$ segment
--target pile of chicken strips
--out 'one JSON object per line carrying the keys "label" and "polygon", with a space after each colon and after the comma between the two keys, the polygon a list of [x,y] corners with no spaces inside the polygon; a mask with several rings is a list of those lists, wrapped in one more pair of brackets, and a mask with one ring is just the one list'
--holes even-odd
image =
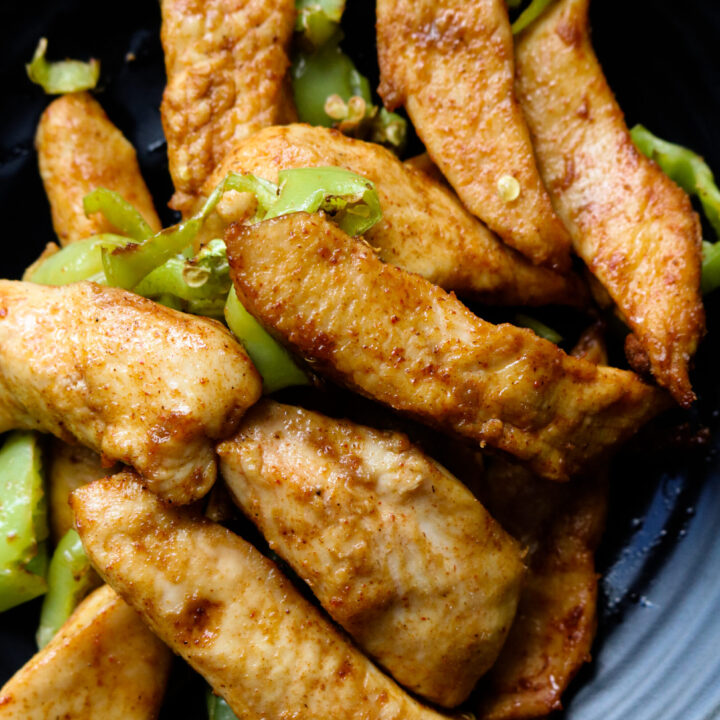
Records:
{"label": "pile of chicken strips", "polygon": [[[45,433],[47,503],[52,543],[75,531],[93,579],[39,652],[0,689],[0,720],[61,718],[151,719],[160,711],[174,653],[206,680],[209,699],[229,717],[252,720],[476,718],[482,720],[538,719],[561,707],[562,693],[589,656],[597,621],[598,578],[593,558],[604,526],[609,460],[624,443],[661,412],[695,402],[688,369],[703,333],[701,225],[687,194],[637,148],[591,47],[587,0],[557,0],[516,34],[504,0],[377,0],[377,46],[381,77],[373,120],[407,117],[427,152],[410,158],[350,121],[362,98],[327,100],[327,125],[305,123],[290,70],[301,14],[318,10],[311,3],[288,0],[161,0],[167,83],[161,108],[179,225],[163,230],[132,148],[90,92],[66,92],[51,102],[40,119],[36,137],[39,165],[57,236],[20,281],[0,279],[0,430]],[[569,352],[522,324],[493,324],[480,316],[489,308],[566,307],[585,318],[587,329]],[[150,289],[150,252],[177,238],[190,239],[184,255],[172,251],[188,293],[181,305]],[[46,279],[87,246],[103,261],[86,279],[65,283]],[[225,262],[221,304],[191,305],[210,272],[198,259],[213,256]],[[624,369],[609,366],[602,316],[626,327]],[[87,204],[98,192],[137,216],[134,230],[111,211]],[[293,206],[289,190],[315,182],[321,201]],[[432,456],[462,458],[462,482]],[[322,189],[326,176],[362,190]],[[231,320],[230,304],[250,329],[246,338]],[[306,385],[279,403],[276,387]]]}

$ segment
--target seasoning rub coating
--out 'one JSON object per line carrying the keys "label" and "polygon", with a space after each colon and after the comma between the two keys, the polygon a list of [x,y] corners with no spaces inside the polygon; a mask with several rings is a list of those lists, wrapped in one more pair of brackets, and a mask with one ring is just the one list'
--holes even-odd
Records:
{"label": "seasoning rub coating", "polygon": [[90,558],[109,583],[144,616],[150,627],[210,683],[215,692],[223,696],[238,717],[248,720],[314,720],[331,717],[340,720],[438,720],[443,716],[419,704],[382,673],[282,576],[277,567],[237,535],[184,509],[170,507],[142,487],[142,480],[125,472],[76,490],[72,497],[78,531]]}
{"label": "seasoning rub coating", "polygon": [[185,214],[192,211],[197,194],[211,172],[235,143],[263,127],[286,121],[289,112],[285,76],[289,65],[288,48],[296,16],[294,0],[161,0],[162,22],[161,34],[168,80],[161,106],[162,119],[168,146],[169,167],[176,191],[171,205]]}
{"label": "seasoning rub coating", "polygon": [[239,298],[253,315],[319,371],[356,390],[420,420],[513,456],[547,479],[566,480],[586,464],[628,437],[667,404],[663,393],[642,383],[632,372],[598,367],[566,355],[556,346],[527,330],[508,325],[495,326],[480,319],[452,296],[422,278],[381,262],[366,243],[349,237],[325,217],[298,213],[249,226],[232,225],[226,235],[231,271]]}
{"label": "seasoning rub coating", "polygon": [[101,186],[117,192],[136,208],[155,232],[162,228],[153,204],[152,198],[140,173],[134,148],[109,119],[98,102],[87,93],[65,94],[51,103],[44,112],[39,123],[35,140],[40,172],[50,204],[54,229],[62,245],[100,233],[115,231],[114,227],[99,213],[86,217],[83,210],[82,200],[85,195]]}
{"label": "seasoning rub coating", "polygon": [[66,441],[79,442],[101,454],[108,463],[119,461],[141,470],[149,486],[166,499],[184,504],[204,495],[217,477],[213,442],[232,434],[245,410],[261,396],[261,379],[242,348],[219,323],[174,311],[133,294],[88,283],[54,287],[2,280],[0,284],[0,432],[15,428],[47,431]]}
{"label": "seasoning rub coating", "polygon": [[571,232],[574,248],[611,296],[632,331],[627,347],[630,359],[639,367],[648,363],[657,381],[684,407],[694,400],[688,374],[688,364],[704,331],[704,313],[699,289],[701,260],[701,229],[688,197],[655,164],[637,151],[626,127],[622,113],[604,77],[590,41],[588,22],[588,0],[561,0],[520,36],[517,46],[517,91],[531,130],[541,172],[558,211]]}
{"label": "seasoning rub coating", "polygon": [[[377,0],[377,38],[381,80],[379,92],[389,109],[404,105],[429,154],[457,192],[466,207],[510,245],[537,263],[568,270],[570,259],[570,236],[555,212],[538,172],[526,123],[514,93],[513,42],[505,0]],[[514,192],[504,196],[501,184],[509,182]]]}
{"label": "seasoning rub coating", "polygon": [[136,612],[123,601],[108,585],[98,589],[82,602],[52,640],[12,677],[0,691],[0,719],[5,720],[50,720],[70,718],[76,720],[154,720],[158,716],[170,667],[171,653],[145,626]]}
{"label": "seasoning rub coating", "polygon": [[438,704],[452,707],[464,701],[481,675],[495,662],[514,616],[524,570],[519,546],[490,516],[465,486],[410,443],[404,434],[377,430],[266,400],[247,414],[235,436],[218,446],[222,476],[239,506],[258,526],[271,546],[309,585],[329,614],[354,637],[357,643],[406,687]]}
{"label": "seasoning rub coating", "polygon": [[382,220],[364,235],[369,243],[378,250],[382,260],[420,275],[442,287],[487,304],[529,305],[556,304],[581,305],[586,301],[586,291],[576,276],[557,273],[547,268],[535,266],[522,255],[505,245],[465,208],[450,188],[430,175],[400,162],[392,153],[378,145],[349,138],[334,130],[301,124],[267,128],[237,144],[213,174],[205,189],[205,195],[229,172],[249,172],[276,182],[278,170],[309,166],[340,166],[366,177],[376,185],[383,213]]}

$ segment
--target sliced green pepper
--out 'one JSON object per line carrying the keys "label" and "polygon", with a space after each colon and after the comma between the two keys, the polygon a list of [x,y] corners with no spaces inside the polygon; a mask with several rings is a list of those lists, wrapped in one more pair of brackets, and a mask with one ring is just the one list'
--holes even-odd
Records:
{"label": "sliced green pepper", "polygon": [[100,62],[92,58],[88,63],[74,60],[68,60],[49,63],[45,57],[47,49],[47,39],[43,37],[39,41],[31,62],[25,66],[29,79],[42,87],[47,94],[59,94],[77,92],[92,89],[97,85],[100,73]]}
{"label": "sliced green pepper", "polygon": [[536,319],[530,316],[519,313],[515,317],[515,324],[521,327],[531,329],[538,336],[556,344],[562,343],[563,337],[553,329]]}
{"label": "sliced green pepper", "polygon": [[231,286],[225,243],[220,239],[211,240],[191,261],[181,257],[172,258],[146,276],[134,289],[135,293],[154,299],[163,299],[167,305],[168,296],[176,299],[173,305],[195,314],[223,318],[226,299]]}
{"label": "sliced green pepper", "polygon": [[258,203],[258,212],[263,212],[276,198],[276,188],[273,183],[250,174],[242,175],[235,173],[230,173],[219,183],[198,213],[189,219],[154,235],[141,244],[137,243],[129,243],[112,251],[103,249],[102,254],[103,266],[110,285],[131,290],[135,288],[144,277],[173,257],[189,249],[205,221],[226,191],[252,192],[256,196]]}
{"label": "sliced green pepper", "polygon": [[226,324],[244,347],[263,379],[264,392],[269,393],[293,385],[305,385],[309,383],[308,378],[296,364],[286,349],[276,341],[244,307],[238,298],[233,287],[228,295],[225,311]]}
{"label": "sliced green pepper", "polygon": [[46,592],[47,557],[45,543],[48,533],[41,453],[39,437],[35,432],[17,431],[8,435],[0,451],[0,612],[32,599]]}
{"label": "sliced green pepper", "polygon": [[[720,193],[711,170],[702,157],[688,148],[660,139],[641,125],[636,125],[630,132],[634,143],[640,152],[657,162],[661,169],[675,182],[689,194],[698,198],[707,219],[716,235],[720,239]],[[720,286],[720,243],[703,242],[703,258],[701,282],[701,292],[708,293]]]}
{"label": "sliced green pepper", "polygon": [[37,644],[40,649],[46,645],[63,625],[80,602],[87,594],[101,583],[100,579],[92,568],[86,555],[79,536],[76,531],[71,529],[63,537],[58,544],[50,562],[48,573],[48,591],[43,602],[39,625],[36,635]]}
{"label": "sliced green pepper", "polygon": [[148,239],[153,233],[149,225],[135,207],[124,199],[120,194],[101,186],[88,194],[83,199],[83,206],[86,217],[100,211],[112,225],[124,235],[138,242]]}
{"label": "sliced green pepper", "polygon": [[[533,0],[530,4],[518,17],[512,25],[512,33],[516,35],[523,31],[541,15],[554,0]],[[511,3],[511,7],[516,7],[520,5],[520,2]]]}
{"label": "sliced green pepper", "polygon": [[698,197],[704,212],[719,239],[720,237],[720,193],[711,170],[702,157],[685,147],[662,140],[641,125],[637,125],[630,130],[633,141],[638,149],[646,156],[656,161],[666,174],[689,194]]}
{"label": "sliced green pepper", "polygon": [[208,720],[238,720],[237,717],[224,699],[219,696],[214,694],[209,687],[206,692],[206,699],[208,716]]}
{"label": "sliced green pepper", "polygon": [[343,36],[342,32],[338,29],[327,42],[313,52],[300,52],[295,56],[291,69],[293,92],[299,119],[310,124],[333,127],[340,118],[329,115],[326,110],[327,99],[336,96],[346,104],[354,97],[360,98],[364,104],[362,115],[364,117],[366,109],[372,107],[372,100],[369,81],[359,73],[351,59],[340,49],[339,44]]}
{"label": "sliced green pepper", "polygon": [[102,234],[74,242],[44,260],[34,270],[28,278],[32,282],[48,285],[63,285],[87,280],[102,284],[107,284],[103,267],[102,254],[103,247],[107,249],[125,246],[129,240],[125,237],[109,234]]}
{"label": "sliced green pepper", "polygon": [[337,29],[343,14],[345,6],[345,0],[296,0],[296,7],[297,13],[295,31],[301,33],[304,39],[313,47],[317,47],[325,43],[334,33]]}
{"label": "sliced green pepper", "polygon": [[334,167],[306,167],[280,171],[278,176],[280,192],[276,202],[272,205],[264,220],[293,212],[304,211],[310,213],[322,210],[332,216],[335,222],[349,235],[360,235],[367,231],[381,219],[382,214],[378,196],[374,184],[365,178],[342,168]]}

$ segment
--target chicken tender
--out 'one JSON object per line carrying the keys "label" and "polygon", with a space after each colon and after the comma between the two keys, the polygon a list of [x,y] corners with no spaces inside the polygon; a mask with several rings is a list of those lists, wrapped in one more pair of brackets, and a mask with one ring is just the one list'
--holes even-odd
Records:
{"label": "chicken tender", "polygon": [[78,487],[108,475],[108,467],[103,467],[101,457],[96,453],[80,445],[69,444],[55,438],[51,442],[47,476],[49,508],[48,506],[49,523],[55,544],[73,527],[73,516],[68,502],[70,494]]}
{"label": "chicken tender", "polygon": [[161,106],[162,121],[167,141],[170,172],[176,189],[171,205],[186,214],[192,211],[199,190],[212,171],[234,144],[261,128],[284,121],[290,113],[285,71],[289,68],[288,48],[296,15],[294,0],[161,0],[162,24],[161,34],[168,80]]}
{"label": "chicken tender", "polygon": [[280,169],[310,166],[340,166],[362,175],[376,184],[383,213],[382,220],[366,234],[367,240],[378,249],[382,260],[419,274],[444,288],[489,304],[527,305],[558,304],[580,305],[586,301],[587,292],[577,277],[561,275],[549,269],[534,266],[521,255],[505,245],[461,205],[456,195],[442,181],[402,164],[392,153],[378,145],[349,138],[334,130],[300,124],[290,126],[267,128],[235,146],[205,187],[205,195],[230,171],[252,173],[275,182]]}
{"label": "chicken tender", "polygon": [[40,172],[50,204],[54,229],[62,245],[100,233],[116,231],[100,213],[85,217],[82,203],[83,197],[97,187],[104,187],[117,192],[137,209],[155,232],[161,230],[161,224],[154,207],[151,196],[141,176],[134,148],[108,118],[99,103],[87,93],[65,94],[52,102],[43,113],[37,130],[36,143]]}
{"label": "chicken tender", "polygon": [[[498,661],[480,686],[476,703],[478,720],[530,720],[560,709],[562,695],[575,674],[589,658],[596,627],[598,575],[595,570],[594,556],[605,522],[608,486],[606,472],[565,485],[551,484],[531,476],[524,469],[495,460],[476,488],[478,495],[505,527],[529,549],[529,570],[521,595],[520,608]],[[602,325],[596,324],[584,331],[572,353],[596,364],[607,364],[607,353]]]}
{"label": "chicken tender", "polygon": [[212,441],[226,438],[235,430],[244,411],[261,396],[261,379],[243,349],[219,323],[177,312],[122,290],[85,283],[56,287],[2,280],[0,284],[0,433],[13,428],[47,431],[63,440],[79,442],[101,454],[107,465],[117,461],[136,467],[153,490],[172,502],[186,503],[205,495],[216,478],[216,462]]}
{"label": "chicken tender", "polygon": [[576,673],[590,658],[591,645],[595,634],[598,585],[594,556],[604,525],[607,500],[607,483],[604,477],[582,478],[566,485],[551,484],[534,477],[522,468],[498,461],[490,468],[483,481],[480,497],[496,518],[529,549],[528,570],[515,620],[497,663],[480,684],[476,710],[478,720],[523,720],[541,717],[561,708],[561,696]]}
{"label": "chicken tender", "polygon": [[513,42],[505,0],[377,0],[378,51],[381,74],[379,93],[390,110],[403,104],[430,155],[457,192],[466,207],[510,245],[537,263],[567,270],[570,264],[570,236],[555,212],[537,169],[526,122],[514,94]]}
{"label": "chicken tender", "polygon": [[667,404],[663,393],[642,383],[632,372],[600,367],[568,356],[556,346],[527,330],[508,325],[496,326],[479,319],[451,295],[422,278],[381,262],[366,243],[349,237],[323,216],[298,213],[248,226],[233,223],[225,236],[236,292],[247,309],[294,351],[310,360],[314,368],[365,395],[416,418],[514,457],[548,479],[565,480],[633,433]]}
{"label": "chicken tender", "polygon": [[158,716],[170,667],[171,653],[145,626],[138,615],[107,585],[100,588],[83,601],[53,639],[10,679],[0,691],[0,719],[5,720],[45,720],[65,718],[77,720],[154,720]]}
{"label": "chicken tender", "polygon": [[629,346],[631,360],[640,345],[658,383],[667,388],[681,405],[688,407],[694,398],[688,375],[688,364],[704,331],[704,312],[699,290],[701,261],[701,228],[687,195],[652,162],[635,149],[621,111],[605,79],[590,42],[588,23],[588,0],[561,0],[523,34],[517,46],[518,95],[530,125],[541,171],[556,208],[571,232],[574,248],[613,299],[633,333]]}
{"label": "chicken tender", "polygon": [[310,586],[328,613],[353,636],[356,642],[406,687],[438,704],[453,707],[466,699],[479,677],[495,663],[515,613],[524,568],[518,544],[504,532],[463,484],[419,451],[401,433],[381,432],[346,421],[337,421],[310,411],[265,401],[245,416],[237,435],[218,446],[221,473],[239,506],[258,526],[272,547]]}
{"label": "chicken tender", "polygon": [[150,627],[210,683],[215,692],[223,696],[238,717],[248,720],[291,718],[298,720],[329,718],[367,720],[438,720],[439,714],[420,705],[371,664],[344,636],[283,577],[276,566],[249,544],[226,529],[184,509],[170,507],[142,487],[142,480],[125,472],[76,490],[71,500],[81,538],[91,560],[113,587],[144,616]]}

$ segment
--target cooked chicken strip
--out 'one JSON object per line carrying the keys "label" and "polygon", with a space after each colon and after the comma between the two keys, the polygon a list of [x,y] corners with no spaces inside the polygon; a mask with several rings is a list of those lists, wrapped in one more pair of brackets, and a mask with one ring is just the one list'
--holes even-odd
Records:
{"label": "cooked chicken strip", "polygon": [[161,230],[161,224],[153,205],[153,201],[140,173],[134,148],[111,122],[97,101],[86,93],[65,94],[52,102],[43,113],[37,130],[36,143],[40,172],[51,207],[53,226],[62,246],[98,233],[116,231],[100,214],[85,217],[82,203],[83,197],[96,188],[103,187],[116,191],[139,211],[154,231]]}
{"label": "cooked chicken strip", "polygon": [[[595,570],[594,555],[604,525],[608,486],[605,472],[565,485],[551,484],[531,476],[521,468],[495,460],[477,486],[479,496],[493,513],[529,550],[529,572],[522,591],[520,607],[499,659],[480,686],[476,704],[478,720],[521,720],[540,717],[560,708],[562,695],[575,674],[590,657],[591,644],[595,635],[598,575]],[[572,353],[596,364],[607,364],[607,355],[602,329],[597,324],[584,332]]]}
{"label": "cooked chicken strip", "polygon": [[181,509],[165,505],[144,488],[137,477],[127,472],[77,489],[71,499],[83,545],[99,571],[124,598],[141,612],[153,630],[198,671],[244,720],[276,719],[315,720],[322,718],[369,720],[436,720],[442,716],[415,701],[376,668],[282,576],[277,567],[246,542],[221,526]]}
{"label": "cooked chicken strip", "polygon": [[47,473],[48,495],[48,516],[53,538],[56,544],[73,526],[73,516],[69,504],[69,496],[78,487],[108,475],[108,468],[102,465],[101,457],[96,453],[80,445],[69,444],[54,438],[50,446],[50,456]]}
{"label": "cooked chicken strip", "polygon": [[286,120],[289,114],[285,73],[289,65],[288,48],[296,16],[294,0],[162,0],[162,39],[168,80],[161,106],[162,119],[168,146],[169,165],[176,192],[171,205],[185,214],[192,210],[198,192],[211,172],[235,143],[261,128]]}
{"label": "cooked chicken strip", "polygon": [[275,182],[280,169],[308,166],[341,166],[366,177],[375,183],[380,199],[383,215],[381,221],[366,234],[368,241],[379,250],[381,259],[422,276],[444,288],[489,304],[539,305],[553,303],[580,305],[586,301],[587,291],[575,275],[567,277],[544,268],[534,266],[521,255],[506,246],[462,206],[457,197],[444,183],[411,167],[403,166],[392,153],[378,145],[349,138],[334,130],[295,123],[291,126],[268,128],[239,143],[216,170],[205,189],[206,195],[229,171],[250,172]]}
{"label": "cooked chicken strip", "polygon": [[663,393],[642,383],[632,372],[600,367],[566,356],[557,346],[524,329],[508,325],[495,326],[476,317],[454,297],[420,277],[381,262],[367,244],[349,237],[323,216],[298,213],[249,226],[231,225],[225,239],[237,294],[249,311],[296,352],[308,358],[317,370],[393,408],[517,458],[548,479],[566,480],[589,462],[629,436],[667,403]]}
{"label": "cooked chicken strip", "polygon": [[120,461],[140,470],[153,490],[172,502],[187,503],[205,494],[216,478],[216,463],[212,441],[225,438],[235,430],[244,411],[261,396],[261,380],[244,351],[220,323],[176,312],[133,294],[88,283],[54,287],[2,280],[0,284],[0,433],[13,428],[42,430],[67,441],[77,441],[102,454],[106,462]]}
{"label": "cooked chicken strip", "polygon": [[270,545],[310,586],[326,610],[354,639],[404,686],[438,704],[454,707],[466,699],[479,677],[494,664],[514,616],[524,568],[518,544],[507,535],[460,482],[409,443],[405,434],[380,431],[266,400],[246,415],[237,434],[219,446],[221,473],[239,506],[258,526]]}
{"label": "cooked chicken strip", "polygon": [[[511,245],[536,263],[568,269],[570,237],[555,213],[538,172],[526,123],[514,93],[513,41],[504,0],[377,0],[377,39],[381,78],[379,93],[390,110],[404,104],[420,137],[433,160],[448,179],[468,209]],[[519,195],[503,197],[499,184],[511,178],[519,184]]]}
{"label": "cooked chicken strip", "polygon": [[0,691],[0,719],[5,720],[49,720],[71,718],[75,720],[153,720],[158,716],[170,667],[171,653],[144,625],[139,616],[107,584],[85,599],[52,640],[12,677]]}
{"label": "cooked chicken strip", "polygon": [[476,712],[478,720],[521,720],[542,717],[561,707],[561,696],[576,673],[589,658],[596,627],[596,611],[598,584],[594,556],[604,525],[607,496],[606,478],[582,478],[566,485],[551,484],[534,477],[521,468],[504,463],[495,463],[485,476],[480,497],[497,519],[530,549],[528,574],[522,591],[518,612],[505,645],[496,664],[480,684]]}
{"label": "cooked chicken strip", "polygon": [[649,359],[654,376],[661,385],[668,388],[679,403],[687,407],[694,399],[688,375],[688,364],[704,331],[704,313],[699,291],[701,255],[701,229],[687,195],[634,147],[621,111],[605,79],[590,42],[588,23],[588,0],[561,0],[523,34],[517,47],[518,93],[532,132],[540,168],[554,202],[571,233],[575,249],[614,300]]}

